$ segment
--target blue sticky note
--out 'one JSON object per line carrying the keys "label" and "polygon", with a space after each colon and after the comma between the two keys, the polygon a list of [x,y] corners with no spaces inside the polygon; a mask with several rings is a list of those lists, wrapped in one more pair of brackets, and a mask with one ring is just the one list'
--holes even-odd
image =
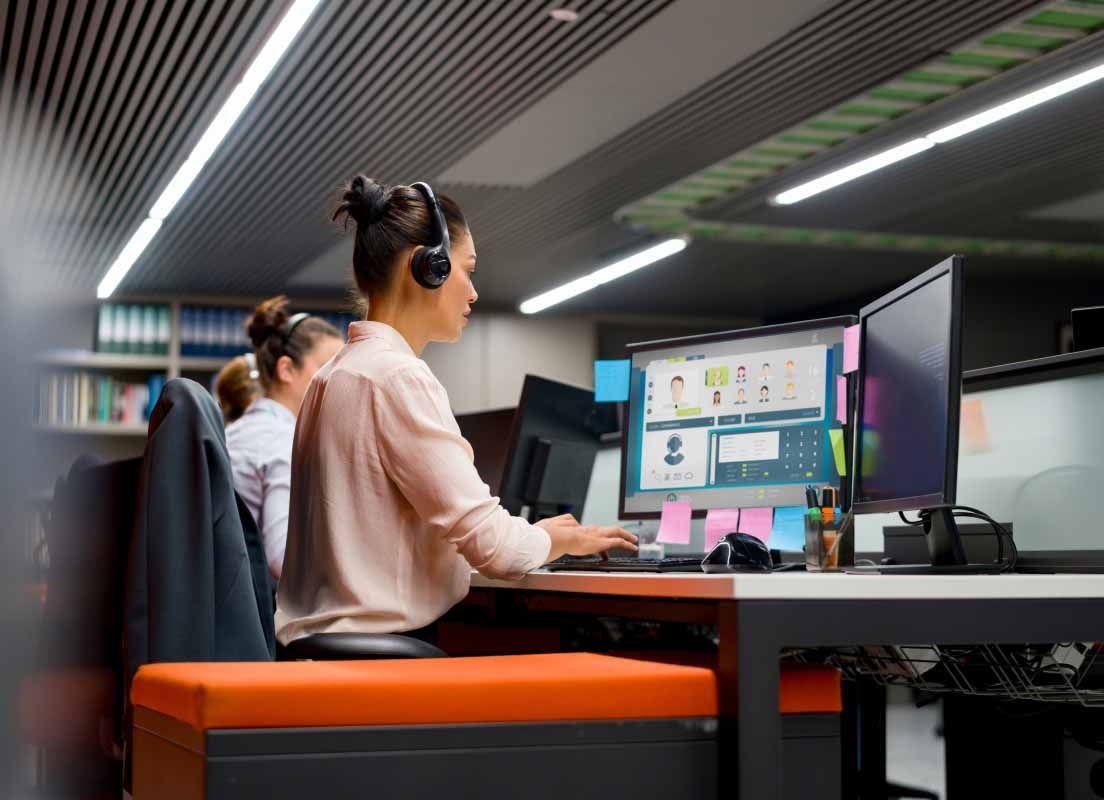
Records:
{"label": "blue sticky note", "polygon": [[631,360],[595,360],[594,368],[595,402],[624,402],[628,400],[629,393]]}
{"label": "blue sticky note", "polygon": [[805,541],[805,517],[807,509],[803,506],[794,506],[775,508],[774,513],[773,526],[770,538],[770,546],[775,549],[789,551],[802,551]]}

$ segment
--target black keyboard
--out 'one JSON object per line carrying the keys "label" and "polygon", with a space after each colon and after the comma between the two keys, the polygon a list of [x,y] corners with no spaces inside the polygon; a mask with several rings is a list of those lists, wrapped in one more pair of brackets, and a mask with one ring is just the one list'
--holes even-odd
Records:
{"label": "black keyboard", "polygon": [[641,559],[634,557],[618,557],[605,560],[593,558],[564,557],[548,564],[545,568],[550,571],[626,572],[645,572],[652,573],[675,572],[698,573],[702,572],[701,563],[706,554],[694,554],[668,557],[661,559]]}

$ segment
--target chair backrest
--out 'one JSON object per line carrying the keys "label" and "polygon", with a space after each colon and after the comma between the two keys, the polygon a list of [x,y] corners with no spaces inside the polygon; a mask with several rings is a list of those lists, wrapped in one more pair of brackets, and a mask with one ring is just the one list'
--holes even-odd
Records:
{"label": "chair backrest", "polygon": [[122,630],[123,589],[128,547],[133,526],[141,457],[73,470],[58,482],[45,532],[49,561],[43,631],[39,653],[40,667],[47,669],[79,667],[121,669],[120,643]]}
{"label": "chair backrest", "polygon": [[183,378],[168,381],[151,415],[149,436],[141,470],[136,517],[126,576],[125,636],[128,677],[142,664],[164,661],[272,660],[276,654],[271,586],[255,521],[245,513],[235,491],[221,416],[212,395],[198,383]]}

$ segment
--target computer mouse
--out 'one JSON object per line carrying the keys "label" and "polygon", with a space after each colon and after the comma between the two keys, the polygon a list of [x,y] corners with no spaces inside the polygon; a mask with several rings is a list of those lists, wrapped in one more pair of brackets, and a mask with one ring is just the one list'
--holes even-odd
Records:
{"label": "computer mouse", "polygon": [[752,535],[740,532],[732,532],[724,536],[702,562],[702,570],[707,573],[752,572],[771,572],[772,564],[769,550],[764,542]]}

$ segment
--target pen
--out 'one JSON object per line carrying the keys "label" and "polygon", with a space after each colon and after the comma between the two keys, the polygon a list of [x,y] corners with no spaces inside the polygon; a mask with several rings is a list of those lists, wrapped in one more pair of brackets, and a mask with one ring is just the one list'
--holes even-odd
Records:
{"label": "pen", "polygon": [[820,507],[820,504],[817,499],[817,491],[811,486],[806,486],[806,499],[808,508],[812,509]]}

